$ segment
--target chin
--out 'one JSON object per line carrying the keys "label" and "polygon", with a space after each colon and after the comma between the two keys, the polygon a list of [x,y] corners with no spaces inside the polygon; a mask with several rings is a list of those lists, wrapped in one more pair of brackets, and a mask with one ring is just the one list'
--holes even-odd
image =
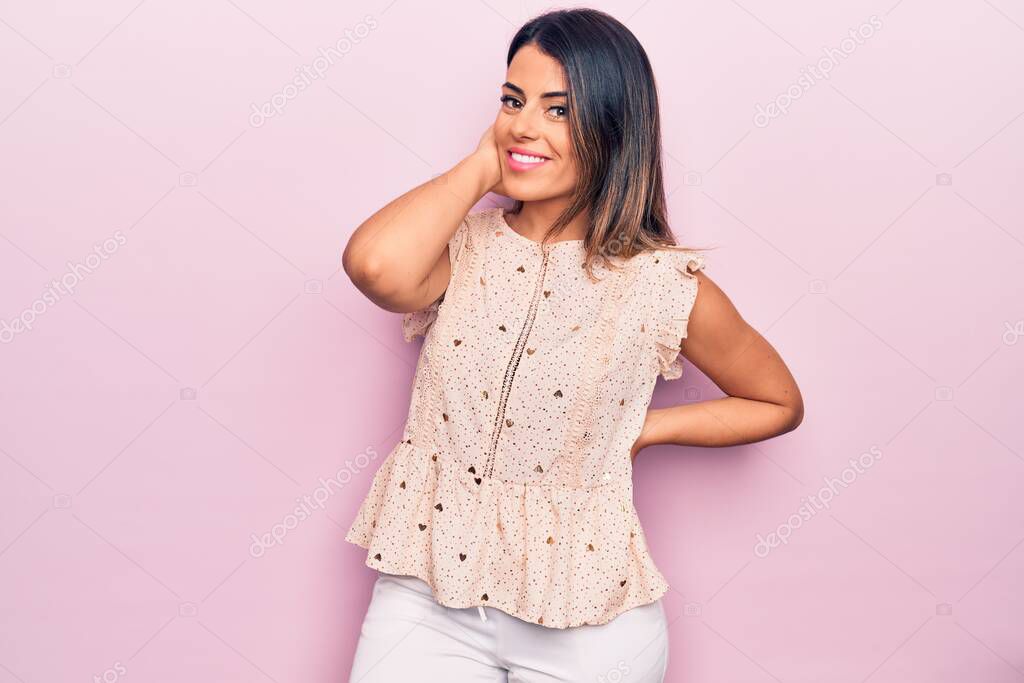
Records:
{"label": "chin", "polygon": [[506,182],[506,193],[504,196],[516,201],[527,202],[533,202],[547,200],[562,196],[566,194],[565,192],[552,192],[549,188],[509,186]]}

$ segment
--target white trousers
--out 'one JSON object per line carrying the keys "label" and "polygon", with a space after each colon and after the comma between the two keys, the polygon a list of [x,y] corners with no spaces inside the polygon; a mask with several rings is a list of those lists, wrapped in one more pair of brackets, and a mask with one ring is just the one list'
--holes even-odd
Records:
{"label": "white trousers", "polygon": [[665,613],[661,600],[627,610],[606,624],[557,629],[528,622],[491,607],[449,608],[436,602],[428,585],[418,578],[379,572],[362,626],[348,683],[435,683],[662,683],[667,669],[669,643]]}

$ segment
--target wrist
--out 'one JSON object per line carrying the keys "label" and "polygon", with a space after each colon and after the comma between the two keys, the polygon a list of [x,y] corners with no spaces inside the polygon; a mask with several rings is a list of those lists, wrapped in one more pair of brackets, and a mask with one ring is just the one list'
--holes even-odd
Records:
{"label": "wrist", "polygon": [[480,191],[480,197],[491,191],[501,180],[501,174],[500,169],[495,161],[493,152],[477,150],[464,159],[460,164],[465,166],[474,176],[477,180],[477,187]]}

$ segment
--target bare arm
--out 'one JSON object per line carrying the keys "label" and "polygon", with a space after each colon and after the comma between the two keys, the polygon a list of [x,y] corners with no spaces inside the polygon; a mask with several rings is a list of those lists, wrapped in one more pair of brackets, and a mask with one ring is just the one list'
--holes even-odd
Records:
{"label": "bare arm", "polygon": [[664,443],[716,447],[756,442],[793,430],[802,422],[804,408],[801,393],[787,366],[773,347],[743,319],[725,293],[702,271],[697,271],[699,292],[689,318],[687,333],[679,351],[728,395],[723,398],[649,411],[641,434],[633,448],[633,457],[645,446]]}
{"label": "bare arm", "polygon": [[351,235],[342,255],[343,268],[355,286],[377,305],[392,312],[406,312],[418,310],[433,302],[447,289],[451,273],[448,246],[462,220],[485,193],[500,188],[501,170],[490,127],[481,140],[478,149],[445,173],[414,188],[390,202],[362,223]]}

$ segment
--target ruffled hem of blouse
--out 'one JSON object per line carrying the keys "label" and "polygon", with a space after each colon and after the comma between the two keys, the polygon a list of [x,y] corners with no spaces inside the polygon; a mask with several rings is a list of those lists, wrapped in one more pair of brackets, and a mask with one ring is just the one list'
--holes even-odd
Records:
{"label": "ruffled hem of blouse", "polygon": [[438,453],[403,442],[399,443],[380,467],[345,539],[367,550],[365,565],[381,572],[415,576],[431,585],[436,602],[454,608],[489,606],[531,623],[562,629],[587,624],[601,625],[632,608],[656,601],[669,587],[650,556],[632,500],[632,483],[615,482],[592,489],[517,483],[483,477],[478,485],[475,473],[458,471],[462,466]]}
{"label": "ruffled hem of blouse", "polygon": [[666,380],[673,380],[681,377],[683,369],[683,360],[680,355],[681,347],[681,340],[686,338],[690,312],[695,301],[699,282],[693,273],[705,267],[705,258],[695,252],[680,250],[669,250],[663,257],[671,260],[671,266],[679,279],[670,285],[674,288],[673,295],[668,299],[676,309],[667,313],[655,333],[659,371]]}

